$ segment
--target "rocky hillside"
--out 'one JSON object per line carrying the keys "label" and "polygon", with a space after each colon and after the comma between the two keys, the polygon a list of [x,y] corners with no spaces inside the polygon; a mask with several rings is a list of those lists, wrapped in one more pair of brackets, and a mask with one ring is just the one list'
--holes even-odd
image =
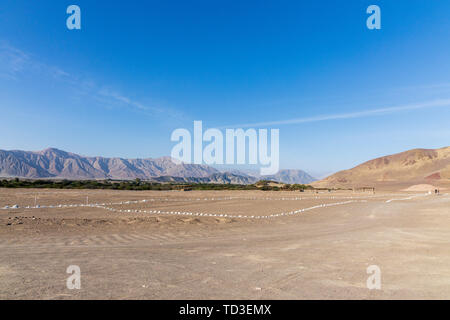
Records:
{"label": "rocky hillside", "polygon": [[308,184],[316,180],[316,179],[304,171],[300,170],[286,169],[288,170],[280,170],[276,175],[268,176],[263,177],[264,179],[291,184]]}
{"label": "rocky hillside", "polygon": [[12,151],[6,151],[0,150],[0,177],[10,178],[14,177],[34,179],[47,178],[80,180],[87,179],[106,179],[129,180],[138,178],[142,180],[150,180],[164,182],[218,183],[250,184],[262,179],[272,180],[287,183],[300,183],[305,184],[315,180],[303,170],[281,170],[274,176],[260,176],[256,173],[250,174],[235,170],[231,172],[222,172],[208,165],[186,164],[175,164],[170,157],[139,159],[109,158],[101,157],[87,157],[52,148],[46,150],[33,152],[16,150]]}
{"label": "rocky hillside", "polygon": [[351,169],[338,172],[320,181],[312,184],[317,187],[352,187],[376,185],[401,184],[405,185],[410,184],[428,183],[435,185],[446,185],[450,183],[450,146],[438,149],[415,149],[371,160],[357,166]]}
{"label": "rocky hillside", "polygon": [[175,164],[169,157],[165,157],[154,159],[126,159],[120,158],[86,157],[56,149],[51,148],[41,151],[34,152],[20,151],[6,151],[0,150],[0,177],[42,178],[88,179],[121,179],[125,180],[138,178],[143,179],[149,179],[161,176],[186,177],[207,177],[220,171],[206,165],[184,164]]}

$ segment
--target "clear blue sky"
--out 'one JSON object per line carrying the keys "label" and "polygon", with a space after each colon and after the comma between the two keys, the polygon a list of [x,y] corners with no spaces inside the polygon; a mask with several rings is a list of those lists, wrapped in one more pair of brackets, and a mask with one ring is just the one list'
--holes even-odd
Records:
{"label": "clear blue sky", "polygon": [[[280,160],[282,168],[296,168],[319,174],[348,168],[368,159],[417,147],[433,148],[449,146],[450,137],[450,1],[444,1],[210,1],[41,1],[1,0],[0,8],[0,149],[39,150],[50,146],[85,155],[132,157],[154,157],[169,155],[173,144],[169,136],[175,128],[192,128],[193,120],[202,120],[206,128],[245,124],[280,129]],[[66,28],[66,7],[71,4],[80,5],[82,17],[82,30],[72,32]],[[381,7],[382,30],[366,29],[366,9],[372,3]]]}

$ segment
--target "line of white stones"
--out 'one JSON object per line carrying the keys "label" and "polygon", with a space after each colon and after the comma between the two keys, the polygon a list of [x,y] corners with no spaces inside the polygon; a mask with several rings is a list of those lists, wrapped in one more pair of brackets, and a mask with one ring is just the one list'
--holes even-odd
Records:
{"label": "line of white stones", "polygon": [[[358,202],[367,202],[367,200],[349,200],[340,202],[316,205],[311,207],[299,209],[294,211],[272,214],[262,216],[248,215],[238,215],[218,213],[206,213],[174,211],[149,210],[135,209],[120,209],[109,207],[107,203],[97,204],[88,204],[66,205],[34,207],[25,207],[30,209],[47,208],[58,208],[81,207],[101,208],[112,212],[127,213],[142,213],[160,215],[171,215],[194,216],[221,217],[252,219],[265,219],[298,214],[314,209],[348,204]],[[138,201],[131,201],[116,203],[119,204],[126,204],[131,203],[146,202],[146,200],[142,200]],[[10,208],[12,209],[17,209],[18,208]]]}
{"label": "line of white stones", "polygon": [[[234,197],[190,198],[179,199],[163,198],[156,198],[150,199],[138,200],[115,202],[102,203],[88,204],[69,204],[47,205],[26,206],[22,208],[27,209],[52,208],[62,208],[83,207],[87,207],[100,205],[103,206],[116,205],[133,204],[158,201],[161,202],[167,201],[174,202],[201,201],[213,201],[236,200],[255,200],[286,201],[305,200],[320,199],[363,199],[369,197],[355,197],[351,196],[343,197],[334,197],[336,196],[324,197],[317,196],[313,197],[293,197],[287,198],[285,197],[281,198],[261,197]],[[17,209],[21,208],[17,204],[12,206],[7,206],[0,208],[0,210],[4,210]]]}
{"label": "line of white stones", "polygon": [[[311,198],[259,198],[255,197],[253,198],[231,197],[224,198],[186,198],[182,199],[160,198],[148,199],[140,200],[136,200],[116,202],[103,203],[85,204],[69,204],[47,205],[26,206],[22,208],[28,209],[51,208],[59,208],[82,207],[88,207],[102,205],[100,206],[116,205],[135,204],[139,203],[152,202],[180,202],[203,201],[213,201],[236,200],[297,200],[316,199],[320,199],[319,197]],[[6,206],[0,209],[6,210],[9,209],[17,209],[21,208],[17,205],[12,206]]]}
{"label": "line of white stones", "polygon": [[305,212],[310,210],[327,207],[342,205],[358,202],[367,202],[367,200],[350,200],[346,201],[326,204],[322,204],[306,208],[299,209],[294,211],[272,214],[262,216],[248,215],[238,215],[218,213],[204,213],[192,212],[170,211],[152,210],[130,209],[118,209],[99,205],[92,207],[102,208],[109,211],[113,212],[126,213],[143,213],[161,215],[171,215],[194,216],[219,217],[237,218],[250,219],[265,219],[293,215]]}
{"label": "line of white stones", "polygon": [[430,194],[426,193],[424,194],[420,194],[414,195],[408,196],[410,197],[400,198],[390,199],[385,202],[388,203],[389,203],[393,201],[397,201],[410,200],[417,197],[426,196]]}

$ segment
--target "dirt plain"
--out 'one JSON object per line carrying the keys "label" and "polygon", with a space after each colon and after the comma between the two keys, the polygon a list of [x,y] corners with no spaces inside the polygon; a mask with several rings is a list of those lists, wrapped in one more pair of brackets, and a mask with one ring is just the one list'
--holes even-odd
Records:
{"label": "dirt plain", "polygon": [[[0,299],[450,299],[450,197],[446,192],[438,195],[415,192],[400,192],[354,193],[349,191],[315,193],[247,191],[141,191],[0,189],[0,207],[19,205],[18,209],[0,209]],[[81,290],[69,290],[66,286],[68,265],[78,265],[81,270]],[[378,265],[381,271],[381,290],[369,290],[365,284],[369,275],[366,271],[369,265]],[[280,215],[312,207],[316,208],[290,215]],[[160,211],[165,213],[128,212],[128,210]],[[62,207],[71,204],[84,205],[88,206]],[[262,218],[272,214],[281,214],[276,217]],[[42,208],[24,208],[36,204]],[[314,207],[319,205],[339,205]]]}

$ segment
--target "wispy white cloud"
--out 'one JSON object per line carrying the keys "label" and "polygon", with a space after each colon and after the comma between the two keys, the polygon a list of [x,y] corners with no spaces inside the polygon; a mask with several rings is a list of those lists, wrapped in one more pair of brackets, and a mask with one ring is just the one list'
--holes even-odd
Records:
{"label": "wispy white cloud", "polygon": [[22,76],[32,74],[36,74],[40,76],[45,76],[69,85],[82,96],[86,96],[94,99],[104,104],[112,104],[122,106],[149,116],[159,115],[163,115],[167,117],[181,119],[182,113],[171,108],[165,108],[147,105],[140,102],[125,95],[105,84],[101,85],[96,84],[92,79],[87,79],[72,75],[59,67],[42,63],[36,59],[30,54],[12,46],[5,42],[0,42],[0,77],[10,80],[19,81]]}
{"label": "wispy white cloud", "polygon": [[103,96],[112,98],[118,101],[135,107],[142,110],[147,110],[148,108],[139,102],[131,100],[130,98],[126,97],[115,91],[112,91],[108,89],[102,88],[98,93]]}
{"label": "wispy white cloud", "polygon": [[125,104],[142,111],[151,111],[155,113],[162,113],[166,111],[164,109],[151,106],[145,105],[138,101],[132,99],[126,96],[125,96],[118,92],[107,88],[100,88],[102,89],[98,90],[97,94],[103,97],[110,99],[112,99],[121,104]]}
{"label": "wispy white cloud", "polygon": [[25,69],[27,65],[30,61],[30,57],[26,53],[3,42],[0,42],[0,76],[4,78],[16,80],[17,78],[16,76]]}
{"label": "wispy white cloud", "polygon": [[396,88],[398,90],[406,90],[410,91],[423,90],[445,90],[450,89],[450,82],[444,82],[442,83],[438,83],[426,84],[422,85],[408,86]]}
{"label": "wispy white cloud", "polygon": [[4,41],[0,41],[0,77],[6,78],[12,80],[18,81],[20,77],[28,73],[36,73],[48,76],[57,79],[64,79],[68,80],[70,78],[70,74],[58,67],[49,65],[38,61],[30,54],[10,45]]}
{"label": "wispy white cloud", "polygon": [[153,105],[144,104],[136,100],[124,95],[117,91],[107,87],[103,87],[90,93],[96,100],[100,101],[104,104],[111,105],[125,106],[133,109],[137,112],[144,115],[153,116],[157,115],[171,118],[180,120],[184,118],[183,114],[179,111],[171,108],[156,107]]}
{"label": "wispy white cloud", "polygon": [[282,120],[262,122],[250,123],[228,126],[224,126],[221,128],[232,127],[239,127],[243,128],[248,127],[259,127],[281,125],[285,125],[306,123],[324,121],[348,119],[368,117],[379,116],[422,109],[433,108],[445,108],[450,107],[450,99],[438,99],[430,101],[415,104],[411,104],[399,106],[387,107],[380,108],[346,113],[323,115],[309,117],[288,119]]}

